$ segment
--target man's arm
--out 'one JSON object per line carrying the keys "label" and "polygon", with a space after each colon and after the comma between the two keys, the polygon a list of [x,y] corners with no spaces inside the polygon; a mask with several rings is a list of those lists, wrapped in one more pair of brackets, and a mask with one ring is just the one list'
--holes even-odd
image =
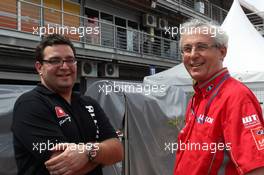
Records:
{"label": "man's arm", "polygon": [[[232,96],[233,103],[230,99],[230,103],[231,104],[227,105],[226,116],[222,118],[223,122],[223,127],[225,142],[230,144],[231,148],[229,151],[233,161],[243,173],[253,174],[257,173],[264,174],[262,170],[257,170],[261,167],[264,167],[264,151],[261,144],[257,141],[264,139],[264,135],[261,134],[264,126],[263,118],[260,107],[257,100],[248,92],[244,90],[238,94]],[[240,144],[243,143],[243,145]]]}
{"label": "man's arm", "polygon": [[97,156],[95,158],[92,162],[88,160],[88,156],[89,149],[86,149],[85,144],[78,145],[74,144],[63,144],[54,147],[54,151],[58,151],[64,149],[65,149],[64,152],[54,157],[50,157],[52,158],[44,163],[51,174],[55,173],[66,174],[64,175],[71,174],[81,174],[89,172],[93,170],[97,165],[101,164],[106,165],[110,165],[120,161],[123,159],[123,149],[122,145],[118,139],[116,138],[111,138],[113,139],[108,139],[98,144],[99,147]]}
{"label": "man's arm", "polygon": [[256,169],[246,174],[247,175],[264,175],[264,167],[263,167]]}
{"label": "man's arm", "polygon": [[[98,166],[98,164],[96,163],[90,162],[85,160],[81,163],[83,163],[83,167],[82,164],[77,164],[82,168],[78,169],[78,167],[69,167],[68,165],[64,165],[59,163],[52,165],[53,164],[49,165],[48,163],[45,163],[46,167],[50,173],[50,174],[54,174],[71,175],[84,175],[89,172],[90,172]],[[52,155],[50,159],[54,158],[62,153],[61,151],[55,151]],[[78,159],[81,160],[83,159]]]}
{"label": "man's arm", "polygon": [[[100,133],[99,134],[99,138],[96,139],[98,143],[94,143],[94,148],[91,147],[91,143],[86,143],[87,147],[85,149],[81,148],[81,150],[72,149],[66,148],[64,152],[60,155],[49,160],[45,162],[46,168],[51,172],[55,171],[55,175],[59,169],[59,174],[68,174],[69,171],[75,174],[81,169],[85,169],[88,172],[92,170],[88,167],[91,167],[91,164],[99,165],[110,165],[120,161],[123,159],[123,147],[121,143],[117,138],[116,132],[110,123],[106,115],[103,110],[97,102],[89,97],[85,97],[80,101],[86,106],[91,106],[90,112],[91,111],[95,114],[94,118],[96,119]],[[61,150],[58,145],[54,150]],[[68,144],[73,146],[77,144]],[[94,158],[94,153],[97,155]]]}
{"label": "man's arm", "polygon": [[98,145],[99,147],[98,152],[96,157],[93,161],[97,163],[105,165],[109,165],[113,164],[122,160],[124,155],[123,154],[123,147],[119,140],[116,138],[112,138],[114,139],[109,139],[102,142]]}
{"label": "man's arm", "polygon": [[28,99],[28,97],[25,99],[19,100],[16,104],[13,111],[13,116],[12,131],[16,140],[18,140],[20,146],[25,148],[32,157],[34,156],[34,160],[39,161],[43,163],[50,158],[51,154],[49,148],[50,148],[57,143],[64,142],[66,139],[57,123],[56,118],[52,117],[52,112],[48,106],[44,102],[39,99],[33,97]]}

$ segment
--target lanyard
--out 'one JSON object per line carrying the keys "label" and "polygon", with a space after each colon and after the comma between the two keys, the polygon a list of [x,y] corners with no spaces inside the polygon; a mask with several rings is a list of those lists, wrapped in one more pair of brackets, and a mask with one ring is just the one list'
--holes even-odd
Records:
{"label": "lanyard", "polygon": [[[217,95],[219,91],[221,86],[224,82],[224,81],[230,77],[230,74],[228,73],[227,72],[216,86],[212,93],[213,93],[210,97],[210,99],[208,101],[204,110],[204,115],[206,115],[213,100]],[[194,101],[193,101],[195,94],[194,94],[191,100],[191,107],[190,107],[192,115],[194,116],[194,119],[192,119],[190,124],[188,132],[186,137],[184,141],[183,139],[183,143],[186,143],[190,136],[192,132],[194,125],[195,122],[197,118],[195,110],[193,105]],[[180,152],[182,153],[178,155],[181,157],[179,157],[177,165],[178,166],[183,154],[183,152]],[[199,107],[200,103],[199,102],[197,110],[199,109]],[[189,110],[188,109],[187,115],[189,114]],[[211,167],[210,168],[211,170]]]}
{"label": "lanyard", "polygon": [[[224,82],[224,81],[230,77],[230,74],[228,73],[227,72],[216,86],[212,93],[214,94],[212,95],[211,95],[209,100],[208,101],[204,110],[204,113],[202,114],[206,115],[213,100],[217,95],[219,91],[221,86]],[[194,107],[194,101],[193,101],[195,94],[194,94],[191,100],[191,109],[192,115],[196,118],[197,118],[196,113]],[[199,109],[199,106],[198,107]]]}

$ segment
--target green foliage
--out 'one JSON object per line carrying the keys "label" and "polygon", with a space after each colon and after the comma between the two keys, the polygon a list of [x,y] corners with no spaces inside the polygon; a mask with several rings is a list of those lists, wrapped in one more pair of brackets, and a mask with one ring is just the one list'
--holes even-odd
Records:
{"label": "green foliage", "polygon": [[170,119],[168,122],[169,125],[171,126],[178,127],[182,125],[184,121],[183,117],[181,116],[179,117],[175,117],[174,119]]}

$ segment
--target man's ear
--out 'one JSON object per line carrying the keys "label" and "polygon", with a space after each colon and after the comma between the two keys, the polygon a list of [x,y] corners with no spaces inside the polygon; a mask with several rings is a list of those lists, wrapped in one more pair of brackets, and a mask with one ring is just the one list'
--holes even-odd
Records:
{"label": "man's ear", "polygon": [[220,52],[220,60],[224,61],[224,59],[227,53],[227,48],[223,46],[224,47],[221,47],[219,48]]}
{"label": "man's ear", "polygon": [[42,69],[42,64],[38,61],[36,61],[35,64],[35,68],[37,71],[40,76],[42,74],[41,67]]}

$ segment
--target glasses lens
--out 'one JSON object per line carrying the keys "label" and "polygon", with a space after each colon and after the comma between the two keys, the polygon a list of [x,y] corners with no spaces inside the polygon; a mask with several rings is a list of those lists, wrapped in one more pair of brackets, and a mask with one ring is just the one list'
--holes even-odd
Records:
{"label": "glasses lens", "polygon": [[76,62],[76,60],[72,59],[70,60],[64,60],[65,63],[69,65],[75,64]]}
{"label": "glasses lens", "polygon": [[62,59],[52,59],[50,60],[43,60],[42,59],[43,63],[47,63],[55,66],[62,66],[64,63],[68,65],[73,65],[77,63],[78,62],[74,59],[60,60]]}
{"label": "glasses lens", "polygon": [[218,47],[215,45],[209,45],[204,43],[200,43],[196,45],[190,45],[190,46],[188,45],[184,46],[181,50],[182,53],[186,54],[191,53],[193,49],[198,52],[202,52],[207,50],[208,49],[214,47]]}
{"label": "glasses lens", "polygon": [[57,65],[61,64],[62,61],[60,60],[50,60],[49,63],[53,65]]}

